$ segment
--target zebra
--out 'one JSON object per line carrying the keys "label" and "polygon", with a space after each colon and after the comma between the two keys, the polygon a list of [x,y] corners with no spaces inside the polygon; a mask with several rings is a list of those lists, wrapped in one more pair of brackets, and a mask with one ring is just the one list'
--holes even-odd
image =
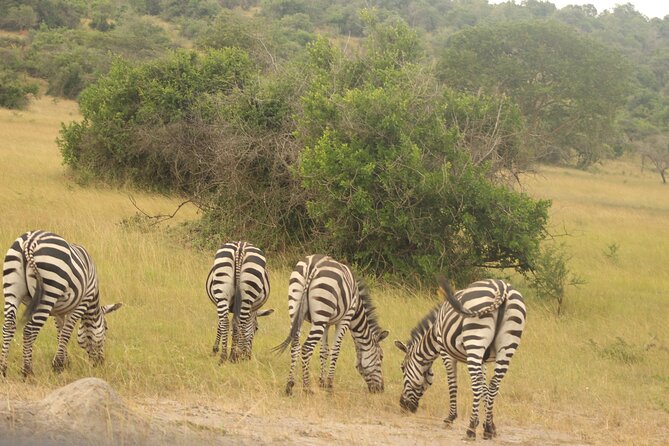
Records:
{"label": "zebra", "polygon": [[[472,413],[466,435],[474,440],[479,422],[479,404],[482,399],[485,403],[484,440],[496,436],[496,428],[493,422],[493,406],[502,379],[508,371],[509,363],[519,345],[526,319],[526,308],[521,294],[505,281],[494,279],[488,279],[475,282],[454,294],[446,281],[442,277],[439,281],[439,294],[447,300],[434,308],[412,332],[410,341],[406,345],[400,341],[395,341],[395,345],[406,355],[401,365],[403,375],[403,388],[400,400],[400,408],[413,412],[417,410],[419,400],[433,380],[432,365],[437,356],[441,356],[447,371],[450,401],[449,415],[444,421],[450,426],[457,416],[457,395],[456,362],[466,362],[472,383],[473,399]],[[495,362],[494,374],[487,385],[484,367],[485,362]]]}
{"label": "zebra", "polygon": [[[295,367],[300,351],[300,331],[303,321],[309,321],[312,325],[308,336],[301,348],[303,380],[303,386],[306,392],[311,393],[310,386],[309,362],[317,342],[321,342],[320,359],[321,363],[320,386],[332,390],[336,363],[340,352],[341,343],[346,332],[350,327],[356,350],[356,369],[363,377],[371,393],[383,392],[384,387],[382,368],[383,352],[379,343],[388,336],[388,331],[380,328],[368,289],[362,280],[355,276],[349,267],[328,256],[318,254],[308,256],[297,263],[290,277],[289,284],[289,313],[291,320],[291,329],[287,338],[273,350],[282,352],[291,344],[291,366],[285,391],[287,395],[292,395]],[[331,352],[328,343],[328,330],[330,325],[336,325],[335,336]]]}
{"label": "zebra", "polygon": [[206,281],[206,290],[211,301],[216,305],[218,322],[215,340],[212,350],[213,355],[217,354],[221,345],[221,354],[219,363],[223,363],[228,359],[227,352],[229,313],[233,312],[232,331],[232,343],[229,361],[234,362],[251,357],[253,339],[258,328],[257,318],[271,314],[274,309],[260,310],[269,297],[270,287],[265,255],[262,250],[247,242],[239,241],[224,243],[216,253],[213,264]]}
{"label": "zebra", "polygon": [[80,321],[77,337],[78,344],[86,351],[95,366],[104,363],[104,346],[107,328],[105,316],[121,307],[121,303],[101,306],[96,268],[89,254],[82,246],[71,244],[56,234],[39,230],[25,233],[15,240],[5,256],[3,270],[4,309],[3,342],[0,360],[0,373],[6,377],[7,363],[10,343],[15,333],[18,307],[22,303],[28,306],[24,314],[25,325],[23,331],[23,362],[22,373],[24,377],[33,376],[32,359],[33,345],[40,330],[50,315],[54,316],[57,328],[58,348],[51,365],[56,372],[62,371],[68,364],[67,345],[77,322]]}

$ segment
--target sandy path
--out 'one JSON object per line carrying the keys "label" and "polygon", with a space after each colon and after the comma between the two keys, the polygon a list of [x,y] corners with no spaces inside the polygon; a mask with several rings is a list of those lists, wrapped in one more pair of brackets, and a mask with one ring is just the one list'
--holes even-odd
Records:
{"label": "sandy path", "polygon": [[[444,428],[436,419],[388,414],[380,422],[362,422],[358,420],[326,419],[302,419],[281,414],[261,417],[250,413],[245,414],[214,406],[199,406],[172,400],[123,401],[107,383],[96,378],[84,378],[55,391],[40,401],[3,401],[0,407],[0,445],[140,445],[331,445],[335,444],[376,445],[398,445],[473,444],[463,439],[465,421],[461,421],[453,428]],[[584,444],[571,435],[536,429],[526,429],[504,426],[497,438],[491,441],[479,440],[475,442],[491,446],[504,445],[575,445]]]}

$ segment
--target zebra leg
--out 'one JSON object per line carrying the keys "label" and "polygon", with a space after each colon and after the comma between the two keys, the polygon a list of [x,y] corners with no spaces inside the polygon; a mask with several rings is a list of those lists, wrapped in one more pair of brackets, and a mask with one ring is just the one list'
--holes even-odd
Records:
{"label": "zebra leg", "polygon": [[228,332],[229,328],[229,320],[228,315],[229,311],[227,301],[222,300],[217,303],[217,312],[219,320],[217,330],[216,343],[213,349],[214,356],[218,352],[219,338],[221,341],[221,352],[219,364],[223,364],[227,359]]}
{"label": "zebra leg", "polygon": [[[57,331],[57,337],[59,347],[60,345],[60,340],[62,335],[62,331],[65,323],[65,319],[63,316],[59,315],[54,315],[54,319]],[[65,366],[69,365],[68,364],[67,357],[67,351],[65,351],[66,355]],[[55,362],[55,357],[54,360]]]}
{"label": "zebra leg", "polygon": [[301,354],[302,356],[303,386],[305,393],[314,393],[310,388],[310,380],[309,363],[316,345],[322,338],[325,330],[327,326],[325,322],[318,322],[320,323],[313,322],[311,329],[305,341],[302,346]]}
{"label": "zebra leg", "polygon": [[445,351],[441,351],[440,353],[447,372],[447,379],[449,391],[449,413],[448,417],[444,419],[444,423],[450,426],[457,417],[457,361],[450,356]]}
{"label": "zebra leg", "polygon": [[64,317],[59,315],[54,315],[54,319],[57,331],[57,338],[60,338],[62,329],[64,325]]}
{"label": "zebra leg", "polygon": [[338,358],[340,351],[341,345],[343,338],[349,327],[350,320],[348,317],[346,320],[339,323],[336,328],[335,334],[335,338],[332,349],[332,354],[330,360],[330,365],[327,382],[326,388],[332,389],[334,380],[335,369]]}
{"label": "zebra leg", "polygon": [[2,350],[0,358],[0,373],[4,377],[6,377],[7,361],[10,343],[14,336],[16,329],[16,318],[17,306],[10,302],[6,298],[4,309],[3,339]]}
{"label": "zebra leg", "polygon": [[299,331],[298,334],[292,338],[291,343],[291,362],[288,379],[285,391],[288,396],[292,395],[292,390],[295,384],[294,375],[296,365],[300,352]]}
{"label": "zebra leg", "polygon": [[26,272],[22,262],[18,265],[14,264],[15,260],[11,260],[8,253],[3,266],[4,272],[3,276],[4,312],[3,337],[2,351],[0,358],[0,374],[6,377],[7,364],[10,344],[15,334],[18,308],[23,300],[29,300],[30,297],[26,281]]}
{"label": "zebra leg", "polygon": [[[236,330],[233,328],[233,346],[230,358],[231,362],[236,362],[251,359],[251,345],[248,338],[249,334],[245,329],[248,324],[250,316],[252,304],[252,300],[247,297],[248,295],[243,288],[242,283],[241,288],[242,299],[239,317],[238,326]],[[233,320],[233,326],[234,328],[234,318]]]}
{"label": "zebra leg", "polygon": [[[508,370],[509,362],[514,353],[513,349],[510,353],[508,353],[496,361],[494,372],[489,385],[486,403],[486,415],[483,426],[484,428],[484,439],[490,439],[496,436],[496,428],[493,419],[493,411],[494,401],[498,393],[501,382]],[[503,355],[498,352],[498,358]]]}
{"label": "zebra leg", "polygon": [[[468,351],[468,357],[467,366],[471,378],[473,395],[472,409],[469,426],[466,433],[468,439],[476,439],[476,429],[479,423],[479,405],[482,398],[485,402],[487,399],[487,390],[486,379],[483,370],[481,359],[482,356],[472,357],[472,353]],[[484,349],[480,351],[481,355],[484,353]]]}
{"label": "zebra leg", "polygon": [[48,317],[48,313],[44,314],[39,312],[34,315],[30,321],[28,321],[24,327],[23,334],[24,339],[23,346],[23,360],[22,375],[26,378],[33,375],[32,360],[33,346],[38,334]]}
{"label": "zebra leg", "polygon": [[242,325],[238,319],[233,316],[232,319],[232,330],[231,343],[230,358],[230,362],[234,363],[238,362],[241,358],[241,341]]}
{"label": "zebra leg", "polygon": [[85,306],[80,306],[71,313],[66,316],[64,320],[61,317],[59,322],[59,317],[56,317],[57,326],[60,325],[58,340],[58,346],[56,354],[52,362],[53,370],[60,373],[68,364],[67,346],[73,331],[76,324],[81,318],[86,308]]}
{"label": "zebra leg", "polygon": [[321,367],[319,381],[319,385],[323,388],[327,387],[327,374],[328,368],[327,368],[329,356],[328,333],[328,328],[326,327],[321,340],[321,346],[320,357]]}

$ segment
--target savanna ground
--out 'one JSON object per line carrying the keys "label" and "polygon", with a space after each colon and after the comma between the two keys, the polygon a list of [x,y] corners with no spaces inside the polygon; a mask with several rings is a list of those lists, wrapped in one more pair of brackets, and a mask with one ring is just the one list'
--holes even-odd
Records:
{"label": "savanna ground", "polygon": [[[83,434],[88,427],[79,419],[95,412],[67,405],[50,393],[83,377],[99,377],[118,393],[119,405],[144,427],[138,442],[169,444],[334,444],[406,444],[459,443],[463,437],[471,399],[467,371],[460,366],[459,418],[452,429],[443,428],[441,420],[447,412],[448,398],[443,367],[437,366],[434,385],[426,394],[416,415],[401,414],[398,402],[401,387],[400,354],[392,345],[392,338],[406,339],[411,329],[436,300],[431,290],[412,290],[396,284],[371,283],[382,326],[392,331],[384,351],[385,393],[371,396],[353,366],[353,346],[348,337],[338,364],[333,395],[314,388],[315,395],[282,396],[290,358],[269,352],[288,334],[287,295],[288,274],[296,258],[270,258],[272,290],[268,306],[278,309],[272,316],[262,319],[251,362],[219,366],[210,353],[216,322],[215,312],[204,291],[204,283],[214,252],[201,252],[182,242],[174,228],[181,221],[198,217],[194,208],[184,209],[167,225],[149,227],[137,221],[129,194],[150,214],[172,213],[179,199],[96,185],[81,186],[71,179],[61,164],[55,141],[61,122],[79,119],[76,103],[43,98],[34,102],[27,111],[0,110],[0,247],[8,247],[21,232],[39,228],[59,233],[69,240],[86,246],[98,265],[103,303],[124,302],[125,308],[110,316],[106,365],[94,369],[74,341],[70,344],[71,367],[59,376],[51,371],[50,362],[55,350],[55,327],[49,322],[37,339],[34,357],[35,377],[26,383],[20,377],[21,336],[18,332],[11,347],[8,377],[0,382],[0,444],[41,441],[45,438],[64,443],[78,431],[80,443],[112,444],[133,443],[111,427],[92,438]],[[557,318],[554,306],[535,297],[521,277],[513,278],[515,286],[525,294],[529,308],[527,329],[496,404],[497,440],[485,444],[669,444],[669,188],[662,185],[658,174],[641,171],[637,159],[612,162],[587,172],[546,167],[523,181],[531,195],[553,199],[551,231],[567,246],[573,269],[586,283],[568,290],[563,314]],[[70,430],[64,433],[49,425],[53,417]],[[108,425],[114,418],[107,409]]]}

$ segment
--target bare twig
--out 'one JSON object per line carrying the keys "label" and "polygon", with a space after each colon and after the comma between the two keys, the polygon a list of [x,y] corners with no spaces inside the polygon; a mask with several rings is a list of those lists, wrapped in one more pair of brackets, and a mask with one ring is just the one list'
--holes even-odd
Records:
{"label": "bare twig", "polygon": [[150,224],[152,226],[161,223],[174,217],[183,206],[194,201],[191,199],[187,200],[178,205],[174,212],[171,214],[163,214],[151,215],[144,211],[137,205],[136,201],[132,195],[128,195],[129,199],[135,208],[142,214],[146,217],[154,221]]}

